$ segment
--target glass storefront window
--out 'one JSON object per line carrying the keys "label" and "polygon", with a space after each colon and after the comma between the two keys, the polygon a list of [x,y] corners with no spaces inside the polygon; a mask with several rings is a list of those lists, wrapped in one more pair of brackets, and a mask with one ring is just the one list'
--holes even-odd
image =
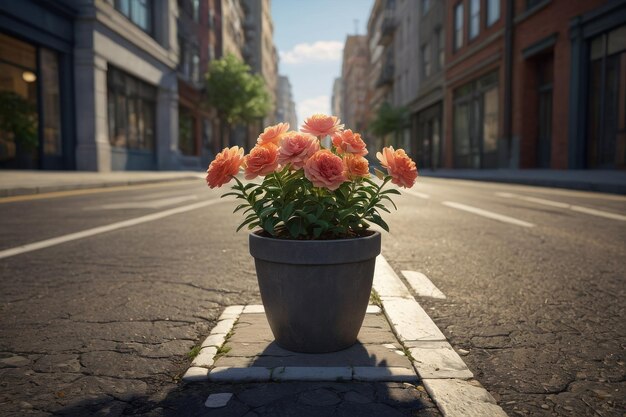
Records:
{"label": "glass storefront window", "polygon": [[195,119],[189,110],[183,106],[179,106],[179,149],[183,155],[193,156],[197,155],[197,151],[195,137]]}
{"label": "glass storefront window", "polygon": [[37,168],[39,137],[38,132],[39,116],[37,108],[38,104],[38,89],[36,47],[6,35],[0,34],[0,167],[7,168]]}
{"label": "glass storefront window", "polygon": [[499,117],[499,97],[497,81],[497,73],[491,73],[477,80],[462,86],[455,90],[454,97],[453,134],[455,161],[455,168],[495,168],[497,164],[498,133]]}
{"label": "glass storefront window", "polygon": [[150,151],[154,151],[154,133],[156,88],[125,73],[113,67],[109,67],[107,72],[108,84],[108,110],[109,140],[112,147]]}
{"label": "glass storefront window", "polygon": [[45,155],[60,156],[62,152],[60,110],[60,97],[58,59],[57,54],[47,49],[42,48],[40,52],[40,59],[42,82],[43,124],[43,151]]}
{"label": "glass storefront window", "polygon": [[590,57],[588,115],[587,155],[587,167],[592,168],[626,168],[626,24],[599,36],[591,40]]}

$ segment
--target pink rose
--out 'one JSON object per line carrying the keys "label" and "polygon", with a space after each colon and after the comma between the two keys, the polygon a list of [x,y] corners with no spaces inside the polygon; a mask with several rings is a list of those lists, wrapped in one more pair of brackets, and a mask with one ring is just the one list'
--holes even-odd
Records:
{"label": "pink rose", "polygon": [[414,184],[418,175],[415,162],[401,149],[395,150],[391,146],[382,149],[382,153],[378,151],[377,156],[383,167],[387,169],[388,174],[392,176],[392,183],[407,188],[411,188]]}
{"label": "pink rose", "polygon": [[244,160],[243,154],[244,152],[243,148],[236,146],[223,149],[222,152],[218,153],[207,169],[207,175],[205,179],[210,188],[220,187],[231,180],[233,176],[237,175]]}
{"label": "pink rose", "polygon": [[346,167],[347,174],[349,178],[364,177],[369,177],[369,164],[367,160],[363,157],[358,155],[350,154],[345,154],[343,161]]}
{"label": "pink rose", "polygon": [[252,179],[258,176],[264,176],[273,172],[278,168],[278,147],[272,143],[267,143],[269,144],[255,146],[245,158],[244,161],[245,170],[244,168],[245,178],[248,180]]}
{"label": "pink rose", "polygon": [[289,130],[289,123],[279,123],[279,124],[271,126],[265,128],[263,133],[260,134],[257,140],[257,144],[264,145],[268,143],[272,143],[278,146],[282,135]]}
{"label": "pink rose", "polygon": [[318,137],[330,135],[342,129],[345,125],[339,124],[340,120],[336,117],[322,114],[314,114],[314,115],[305,120],[305,121],[300,130],[305,133],[309,133]]}
{"label": "pink rose", "polygon": [[315,136],[305,133],[291,131],[284,134],[281,141],[279,151],[279,163],[283,166],[290,164],[295,169],[299,169],[303,168],[307,160],[316,152],[320,149],[319,141]]}
{"label": "pink rose", "polygon": [[332,142],[336,149],[339,154],[345,153],[349,153],[357,155],[364,156],[368,154],[365,142],[361,139],[361,135],[357,133],[354,133],[349,129],[337,132],[332,135]]}
{"label": "pink rose", "polygon": [[343,182],[347,181],[345,167],[341,158],[324,148],[312,155],[306,162],[304,169],[305,177],[311,181],[315,187],[323,187],[332,190],[337,189]]}

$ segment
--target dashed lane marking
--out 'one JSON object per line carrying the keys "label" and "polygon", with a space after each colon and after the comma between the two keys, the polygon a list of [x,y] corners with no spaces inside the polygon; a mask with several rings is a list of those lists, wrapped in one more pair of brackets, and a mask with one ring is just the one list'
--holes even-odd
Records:
{"label": "dashed lane marking", "polygon": [[534,197],[521,195],[512,193],[504,193],[500,192],[495,194],[500,197],[505,198],[517,199],[534,203],[558,208],[567,209],[578,212],[601,217],[622,221],[626,221],[626,216],[615,213],[605,211],[576,205],[573,205],[561,202]]}
{"label": "dashed lane marking", "polygon": [[416,197],[424,199],[430,199],[430,195],[412,190],[410,190],[406,189],[408,190],[403,190],[403,192]]}
{"label": "dashed lane marking", "polygon": [[198,195],[187,195],[183,196],[179,196],[161,199],[142,201],[129,202],[109,204],[102,205],[86,208],[90,210],[105,210],[128,209],[156,209],[175,205],[184,202],[198,199]]}
{"label": "dashed lane marking", "polygon": [[498,221],[515,225],[523,227],[534,227],[535,225],[531,223],[511,217],[500,214],[475,207],[455,202],[448,201],[444,201],[442,204],[449,207],[461,210],[468,212]]}
{"label": "dashed lane marking", "polygon": [[194,210],[215,204],[221,201],[220,199],[211,199],[208,200],[147,215],[94,228],[49,239],[1,251],[0,252],[0,259],[6,258],[33,251],[92,236],[140,224],[157,220],[174,215]]}
{"label": "dashed lane marking", "polygon": [[413,271],[408,271],[404,270],[400,272],[406,279],[410,286],[417,295],[423,297],[427,297],[441,299],[446,299],[446,297],[430,280],[425,274],[419,272]]}

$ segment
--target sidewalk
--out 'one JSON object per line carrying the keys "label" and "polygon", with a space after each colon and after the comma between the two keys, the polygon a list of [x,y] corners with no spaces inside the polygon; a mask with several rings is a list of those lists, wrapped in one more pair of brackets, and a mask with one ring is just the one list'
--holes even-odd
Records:
{"label": "sidewalk", "polygon": [[480,170],[468,169],[449,169],[433,170],[425,169],[420,171],[420,175],[424,177],[461,179],[468,180],[519,184],[600,192],[620,194],[626,194],[626,171],[610,170],[557,170],[525,169],[521,170],[509,169]]}
{"label": "sidewalk", "polygon": [[200,179],[206,175],[202,172],[186,171],[128,171],[103,173],[95,172],[71,171],[45,171],[7,170],[0,172],[0,198],[4,197],[81,189],[84,189],[144,184],[173,181]]}
{"label": "sidewalk", "polygon": [[[80,189],[96,188],[154,183],[172,181],[188,180],[204,178],[205,172],[193,171],[128,171],[101,173],[97,172],[67,171],[35,171],[8,170],[0,172],[0,198],[4,197]],[[626,171],[604,170],[512,170],[505,169],[491,170],[448,169],[434,170],[420,170],[420,177],[444,178],[531,185],[620,194],[626,194]]]}

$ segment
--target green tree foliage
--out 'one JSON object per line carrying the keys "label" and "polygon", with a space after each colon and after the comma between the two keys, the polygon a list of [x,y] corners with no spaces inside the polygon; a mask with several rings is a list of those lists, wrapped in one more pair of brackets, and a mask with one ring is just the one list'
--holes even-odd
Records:
{"label": "green tree foliage", "polygon": [[404,107],[392,107],[389,103],[385,102],[378,108],[375,119],[371,122],[369,127],[372,133],[378,136],[383,137],[397,132],[403,128],[408,122],[408,110]]}
{"label": "green tree foliage", "polygon": [[221,138],[224,144],[224,130],[237,123],[246,123],[266,116],[271,107],[270,98],[263,79],[260,75],[252,74],[249,66],[234,56],[230,54],[212,62],[206,76],[206,99],[208,104],[216,109],[222,131]]}

